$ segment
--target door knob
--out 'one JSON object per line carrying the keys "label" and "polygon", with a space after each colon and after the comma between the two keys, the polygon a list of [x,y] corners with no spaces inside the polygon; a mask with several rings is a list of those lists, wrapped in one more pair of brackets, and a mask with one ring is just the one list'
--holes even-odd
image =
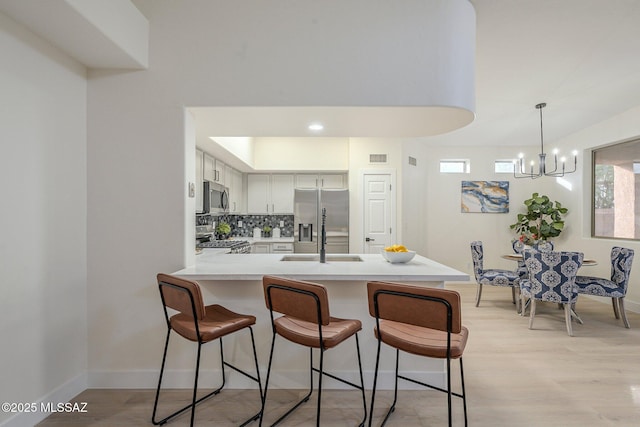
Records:
{"label": "door knob", "polygon": [[375,239],[367,237],[366,239],[365,237],[365,241],[367,242],[371,241],[375,241]]}

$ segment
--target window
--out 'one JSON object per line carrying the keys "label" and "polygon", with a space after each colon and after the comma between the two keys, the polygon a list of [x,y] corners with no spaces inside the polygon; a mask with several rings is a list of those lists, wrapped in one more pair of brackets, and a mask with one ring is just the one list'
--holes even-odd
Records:
{"label": "window", "polygon": [[592,180],[593,184],[592,195],[592,236],[625,239],[640,239],[640,140],[635,140],[593,150],[592,156],[593,160]]}
{"label": "window", "polygon": [[470,173],[469,160],[462,160],[440,160],[440,173]]}
{"label": "window", "polygon": [[495,173],[507,173],[512,174],[514,171],[514,160],[512,159],[510,160],[496,160],[494,165],[494,169]]}

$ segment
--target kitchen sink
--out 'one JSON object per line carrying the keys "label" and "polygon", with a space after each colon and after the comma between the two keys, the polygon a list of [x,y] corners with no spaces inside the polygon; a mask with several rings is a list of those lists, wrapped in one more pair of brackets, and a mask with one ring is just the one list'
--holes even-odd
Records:
{"label": "kitchen sink", "polygon": [[[325,258],[327,262],[361,262],[363,261],[361,257],[357,255],[341,254],[332,254],[330,255],[326,255]],[[282,257],[280,261],[298,261],[319,262],[320,258],[319,254],[301,254],[297,255],[287,255]]]}

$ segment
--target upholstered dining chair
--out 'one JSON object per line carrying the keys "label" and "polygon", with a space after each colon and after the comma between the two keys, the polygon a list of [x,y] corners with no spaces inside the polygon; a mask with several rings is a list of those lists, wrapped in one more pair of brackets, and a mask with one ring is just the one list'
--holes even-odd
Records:
{"label": "upholstered dining chair", "polygon": [[[383,343],[396,350],[394,399],[381,424],[382,427],[394,411],[398,396],[398,378],[448,394],[448,425],[452,426],[452,396],[462,398],[465,426],[467,425],[467,410],[462,359],[469,333],[468,329],[462,324],[460,296],[456,291],[421,286],[382,282],[369,282],[367,286],[369,313],[376,321],[374,333],[378,341],[369,423],[372,427],[375,400],[380,361],[381,344]],[[399,374],[399,351],[414,355],[446,360],[447,382],[446,389],[419,381]],[[460,368],[461,393],[452,392],[451,359],[458,359]]]}
{"label": "upholstered dining chair", "polygon": [[588,276],[577,276],[576,279],[577,290],[579,294],[607,297],[611,298],[615,317],[617,319],[622,318],[625,328],[630,328],[624,306],[624,299],[626,295],[634,254],[634,250],[615,246],[611,251],[611,279]]}
{"label": "upholstered dining chair", "polygon": [[562,304],[564,308],[566,328],[569,336],[573,336],[572,325],[572,306],[577,299],[576,275],[583,262],[583,253],[575,252],[559,252],[555,251],[545,252],[530,250],[523,251],[524,261],[528,271],[527,277],[520,282],[521,293],[523,297],[530,298],[531,304],[530,310],[529,329],[533,329],[533,323],[536,312],[536,301],[544,301]]}
{"label": "upholstered dining chair", "polygon": [[507,287],[511,287],[513,304],[517,304],[516,299],[516,289],[519,285],[519,277],[516,271],[500,269],[485,269],[483,261],[483,245],[481,241],[473,241],[471,244],[471,253],[474,266],[474,274],[478,287],[476,297],[476,307],[478,307],[480,302],[483,285],[489,285]]}
{"label": "upholstered dining chair", "polygon": [[[153,408],[152,421],[153,425],[162,425],[171,419],[191,408],[190,426],[194,426],[195,406],[206,399],[219,393],[225,385],[225,366],[230,368],[258,383],[261,410],[245,421],[242,426],[258,419],[261,415],[263,395],[252,325],[257,321],[255,316],[235,313],[218,304],[205,306],[203,300],[200,287],[197,282],[166,274],[157,274],[157,280],[164,311],[167,329],[167,333],[158,384]],[[173,331],[189,341],[198,343],[193,391],[191,403],[176,411],[160,420],[156,420],[156,416],[171,333]],[[219,340],[222,375],[222,384],[216,389],[196,400],[202,345],[215,340]],[[222,340],[226,336],[245,329],[249,329],[256,372],[255,376],[248,373],[225,361]],[[168,309],[175,310],[177,314],[169,315]]]}
{"label": "upholstered dining chair", "polygon": [[[540,241],[531,245],[526,245],[520,240],[511,241],[514,252],[521,255],[525,249],[531,249],[546,252],[554,250],[554,244],[550,241]],[[524,316],[526,312],[527,304],[523,304],[519,285],[514,287],[516,296],[516,308],[517,312]],[[526,278],[527,274],[527,269],[524,263],[524,259],[517,261],[517,267],[516,271],[520,280]]]}
{"label": "upholstered dining chair", "polygon": [[[545,252],[554,251],[554,246],[553,242],[549,241],[541,241],[529,246],[524,244],[521,240],[517,240],[512,241],[512,246],[515,253],[520,254],[526,249],[531,249],[540,251]],[[526,267],[523,260],[517,262],[517,272],[520,279],[526,277],[527,271]]]}
{"label": "upholstered dining chair", "polygon": [[[322,285],[272,276],[263,276],[263,288],[266,305],[270,312],[273,335],[266,377],[260,426],[263,422],[274,353],[276,337],[280,336],[295,344],[309,348],[310,390],[305,396],[271,425],[276,426],[302,404],[308,401],[313,391],[313,372],[319,373],[318,382],[316,426],[320,426],[321,397],[323,376],[327,376],[361,391],[364,414],[359,426],[363,427],[367,416],[365,392],[358,334],[362,327],[361,321],[354,319],[340,319],[330,315],[327,289]],[[360,384],[356,384],[324,371],[324,360],[325,352],[338,346],[351,337],[355,338]],[[319,349],[319,368],[314,367],[313,357],[314,349]],[[281,313],[279,317],[275,318],[274,313]]]}

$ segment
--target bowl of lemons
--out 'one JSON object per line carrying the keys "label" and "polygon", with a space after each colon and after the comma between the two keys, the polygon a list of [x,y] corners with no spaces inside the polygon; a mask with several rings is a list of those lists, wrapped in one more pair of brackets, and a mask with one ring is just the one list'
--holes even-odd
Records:
{"label": "bowl of lemons", "polygon": [[406,247],[402,245],[395,244],[385,248],[380,251],[382,255],[385,260],[391,263],[406,263],[412,260],[415,255],[415,251],[409,251]]}

